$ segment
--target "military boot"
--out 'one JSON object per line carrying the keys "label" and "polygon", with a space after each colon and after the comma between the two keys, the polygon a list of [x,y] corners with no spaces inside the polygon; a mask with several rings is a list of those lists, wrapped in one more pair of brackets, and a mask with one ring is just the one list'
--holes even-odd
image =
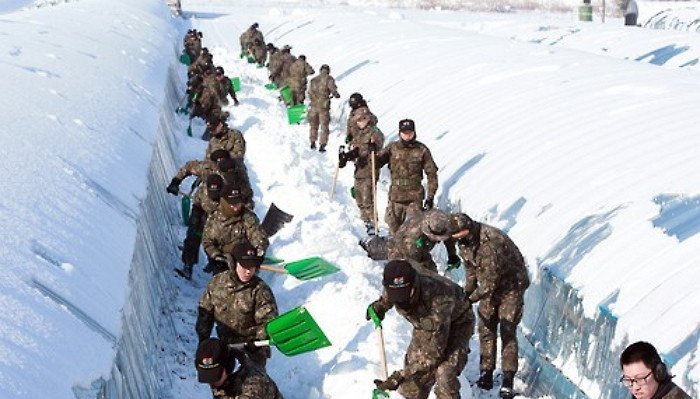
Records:
{"label": "military boot", "polygon": [[511,371],[504,371],[504,379],[499,394],[501,398],[508,399],[512,399],[515,395],[513,389],[513,384],[515,372]]}
{"label": "military boot", "polygon": [[366,222],[365,224],[366,230],[366,234],[371,237],[375,235],[375,231],[374,226],[372,222]]}
{"label": "military boot", "polygon": [[319,148],[319,152],[326,152],[326,144],[321,144]]}
{"label": "military boot", "polygon": [[491,370],[483,370],[479,379],[477,380],[476,385],[480,388],[484,390],[491,390],[493,387],[493,371]]}
{"label": "military boot", "polygon": [[191,280],[192,275],[193,265],[191,265],[185,264],[183,268],[184,269],[176,269],[176,271],[179,275],[188,280]]}
{"label": "military boot", "polygon": [[310,150],[311,148],[312,150],[316,149],[316,143],[314,142],[312,142],[310,146]]}

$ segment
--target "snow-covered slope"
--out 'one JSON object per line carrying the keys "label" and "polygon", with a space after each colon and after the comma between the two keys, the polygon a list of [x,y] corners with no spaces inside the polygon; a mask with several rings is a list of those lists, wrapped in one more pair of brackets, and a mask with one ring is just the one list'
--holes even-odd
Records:
{"label": "snow-covered slope", "polygon": [[[526,309],[525,335],[592,398],[616,378],[581,367],[582,347],[597,346],[611,356],[599,369],[616,371],[615,357],[625,342],[644,338],[658,345],[683,386],[698,393],[698,290],[698,139],[698,79],[692,67],[666,68],[623,59],[628,55],[597,56],[604,39],[592,25],[582,25],[577,46],[553,46],[476,33],[454,22],[474,23],[469,14],[349,8],[189,7],[192,25],[202,30],[216,62],[243,79],[242,105],[231,109],[233,126],[243,130],[248,144],[247,159],[260,216],[273,201],[296,218],[271,241],[274,255],[290,260],[320,254],[339,265],[343,273],[308,283],[266,274],[283,311],[305,303],[334,345],[328,349],[288,359],[276,353],[268,368],[288,398],[353,398],[370,394],[377,363],[373,331],[364,318],[365,305],[379,294],[381,266],[364,257],[356,243],[363,230],[347,192],[352,183],[350,170],[342,170],[335,203],[327,200],[347,112],[346,103],[334,100],[331,144],[327,156],[307,150],[307,126],[287,126],[275,94],[264,90],[265,72],[238,61],[238,34],[253,21],[258,21],[270,42],[294,45],[294,54],[305,54],[315,67],[329,63],[344,99],[356,90],[366,95],[388,138],[394,139],[396,121],[407,116],[416,120],[419,140],[429,144],[440,167],[440,206],[460,207],[474,217],[508,230],[528,258],[533,276],[551,279],[535,285]],[[145,194],[154,150],[177,153],[180,162],[201,157],[205,142],[184,136],[186,119],[167,112],[175,94],[164,95],[174,46],[179,41],[164,5],[156,1],[101,2],[85,0],[43,10],[4,15],[0,29],[9,38],[0,45],[7,91],[2,103],[3,151],[2,253],[0,397],[73,397],[72,386],[88,387],[95,378],[109,378],[115,343],[135,328],[121,325],[120,311],[127,301],[129,269],[139,226],[158,224],[143,207],[156,208],[167,224],[178,205],[176,198]],[[157,364],[173,368],[168,379],[148,369],[136,384],[155,384],[161,397],[205,397],[191,366],[195,343],[192,326],[198,297],[208,277],[198,270],[193,285],[173,277],[161,283],[175,287],[164,300],[163,319],[137,327],[154,330],[169,322],[178,335],[169,342],[143,342]],[[570,346],[542,341],[540,311],[563,295],[576,299],[581,323],[599,316],[614,323],[611,337],[589,336],[576,325],[546,325],[553,336],[574,338]],[[391,370],[399,367],[411,331],[391,312],[384,327]],[[609,27],[609,39],[636,34],[649,44],[648,52],[668,43],[669,35]],[[463,397],[492,397],[490,393],[473,392],[466,382],[476,377],[479,354],[473,352],[463,378]],[[172,126],[172,139],[161,147],[155,143],[159,126]],[[167,269],[179,265],[174,244],[169,258],[150,261]],[[163,190],[171,160],[151,183],[153,190]],[[677,33],[674,40],[693,43],[695,36]],[[387,176],[383,176],[379,202],[385,202]],[[562,287],[559,297],[549,289],[551,280]],[[682,55],[698,57],[697,44]]]}

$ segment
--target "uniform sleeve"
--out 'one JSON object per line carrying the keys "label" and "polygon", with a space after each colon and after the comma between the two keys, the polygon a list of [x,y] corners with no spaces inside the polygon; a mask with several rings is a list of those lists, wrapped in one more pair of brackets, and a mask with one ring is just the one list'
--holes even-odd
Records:
{"label": "uniform sleeve", "polygon": [[315,70],[313,68],[310,64],[306,63],[306,66],[305,70],[306,76],[309,76],[315,74]]}
{"label": "uniform sleeve", "polygon": [[479,263],[476,269],[476,279],[478,284],[477,293],[478,298],[483,298],[492,294],[498,282],[499,278],[497,263],[497,254],[492,242],[483,243],[479,248],[481,252],[479,258]]}
{"label": "uniform sleeve", "polygon": [[428,185],[428,192],[427,197],[434,198],[438,188],[438,176],[437,174],[438,168],[434,161],[430,151],[426,146],[425,151],[423,157],[423,168],[427,177]]}
{"label": "uniform sleeve", "polygon": [[251,212],[247,214],[245,218],[246,236],[250,244],[257,249],[261,249],[264,251],[268,248],[269,244],[268,238],[265,232],[262,228],[260,224],[259,220],[255,214]]}
{"label": "uniform sleeve", "polygon": [[219,248],[219,240],[218,242],[219,232],[216,227],[216,223],[212,223],[213,221],[211,217],[207,222],[204,229],[201,242],[202,246],[209,257],[214,258],[217,256],[222,255],[218,248]]}
{"label": "uniform sleeve", "polygon": [[245,154],[246,148],[246,143],[244,137],[240,131],[234,129],[232,132],[232,149],[230,150],[232,158],[238,158],[243,159]]}
{"label": "uniform sleeve", "polygon": [[376,126],[374,126],[372,130],[372,134],[371,139],[374,144],[375,144],[377,149],[379,150],[383,148],[384,142],[384,135],[382,131]]}
{"label": "uniform sleeve", "polygon": [[233,85],[231,79],[227,77],[226,76],[226,80],[227,88],[226,86],[227,92],[235,101],[237,101],[235,90],[233,89]]}
{"label": "uniform sleeve", "polygon": [[337,90],[337,85],[336,87],[335,79],[329,76],[329,78],[327,81],[327,87],[330,93],[334,96],[339,96],[339,94]]}
{"label": "uniform sleeve", "polygon": [[209,338],[215,321],[214,313],[214,309],[209,288],[208,286],[199,302],[198,314],[195,326],[195,329],[200,342],[205,339]]}
{"label": "uniform sleeve", "polygon": [[256,294],[255,318],[256,324],[255,339],[268,339],[267,333],[265,330],[265,325],[271,320],[278,316],[278,308],[273,294],[270,288],[265,284],[260,284],[260,288]]}
{"label": "uniform sleeve", "polygon": [[450,329],[450,324],[451,316],[455,306],[455,299],[445,296],[439,296],[434,298],[431,307],[432,310],[431,314],[421,320],[420,325],[415,327],[413,341],[420,342],[418,350],[424,354],[421,362],[410,362],[401,372],[402,376],[407,379],[424,377],[427,373],[433,372],[440,362],[447,348]]}
{"label": "uniform sleeve", "polygon": [[194,160],[190,160],[192,161],[189,161],[183,166],[179,169],[175,177],[179,179],[179,180],[183,180],[187,177],[191,175],[196,174],[197,167],[199,162]]}

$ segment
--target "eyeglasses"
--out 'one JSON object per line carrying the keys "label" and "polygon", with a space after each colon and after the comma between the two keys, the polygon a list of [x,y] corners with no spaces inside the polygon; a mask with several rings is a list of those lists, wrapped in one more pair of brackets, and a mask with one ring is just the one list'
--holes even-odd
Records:
{"label": "eyeglasses", "polygon": [[624,376],[620,378],[620,382],[622,382],[622,384],[628,388],[632,388],[635,382],[637,386],[644,386],[648,383],[647,379],[650,377],[653,372],[654,371],[650,371],[646,376],[639,378],[630,378],[624,377]]}

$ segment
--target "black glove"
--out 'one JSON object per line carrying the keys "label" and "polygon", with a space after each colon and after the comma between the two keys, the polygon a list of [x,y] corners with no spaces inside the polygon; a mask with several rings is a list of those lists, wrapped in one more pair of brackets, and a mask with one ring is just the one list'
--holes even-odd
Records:
{"label": "black glove", "polygon": [[257,346],[255,345],[254,341],[251,340],[244,343],[243,349],[249,352],[253,352],[253,351],[257,350]]}
{"label": "black glove", "polygon": [[348,159],[347,158],[347,153],[341,151],[340,153],[339,151],[339,168],[344,168],[347,164]]}
{"label": "black glove", "polygon": [[375,154],[377,150],[377,146],[376,143],[372,142],[371,141],[368,145],[368,150],[371,152],[375,152]]}
{"label": "black glove", "polygon": [[377,306],[380,300],[376,300],[378,301],[375,301],[369,305],[366,311],[366,315],[365,316],[367,321],[371,320],[371,318],[369,310],[372,307],[380,320],[381,321],[383,321],[386,313],[384,310],[380,310],[380,307]]}
{"label": "black glove", "polygon": [[424,202],[423,207],[425,210],[429,210],[433,208],[434,204],[433,199],[432,197],[427,197]]}
{"label": "black glove", "polygon": [[340,94],[339,93],[335,93],[333,96],[337,99],[338,98],[340,98]]}
{"label": "black glove", "polygon": [[377,379],[374,380],[375,385],[380,389],[389,391],[393,391],[397,389],[403,380],[403,378],[399,371],[395,371],[395,372],[391,374],[387,380],[383,380]]}
{"label": "black glove", "polygon": [[345,139],[345,143],[348,144],[352,141],[352,136],[353,135],[347,134]]}
{"label": "black glove", "polygon": [[359,149],[356,147],[350,151],[346,153],[346,156],[347,160],[355,160],[359,155]]}
{"label": "black glove", "polygon": [[179,186],[181,182],[181,180],[177,178],[173,178],[170,183],[166,189],[167,192],[173,195],[177,196],[179,192]]}

